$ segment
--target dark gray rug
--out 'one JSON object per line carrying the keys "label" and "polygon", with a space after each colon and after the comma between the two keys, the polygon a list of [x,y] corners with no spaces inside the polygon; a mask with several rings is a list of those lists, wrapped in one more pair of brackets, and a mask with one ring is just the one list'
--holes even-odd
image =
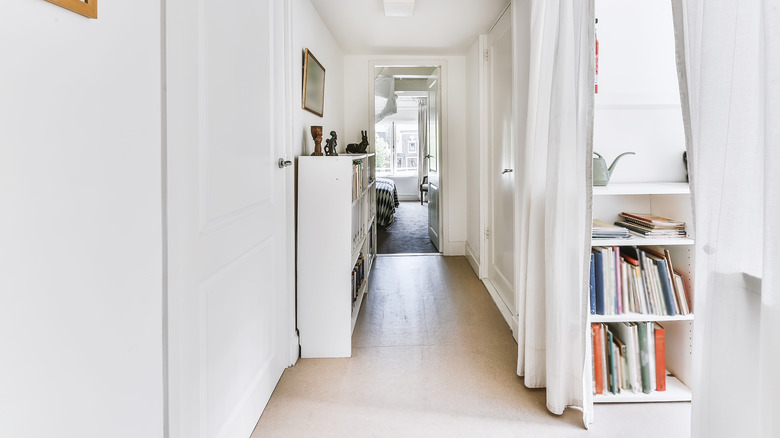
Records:
{"label": "dark gray rug", "polygon": [[438,253],[428,236],[428,203],[423,206],[418,202],[412,201],[401,202],[395,213],[394,223],[387,228],[377,227],[377,254],[398,254],[421,253]]}

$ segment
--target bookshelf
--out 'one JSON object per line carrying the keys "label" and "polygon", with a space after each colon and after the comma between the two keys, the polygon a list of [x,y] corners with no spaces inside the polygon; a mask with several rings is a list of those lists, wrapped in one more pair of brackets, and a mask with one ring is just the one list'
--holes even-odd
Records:
{"label": "bookshelf", "polygon": [[[669,250],[675,270],[682,276],[691,306],[691,313],[683,315],[665,315],[630,312],[609,315],[589,314],[586,332],[591,334],[591,323],[658,322],[664,327],[666,348],[666,390],[647,393],[624,390],[616,394],[604,390],[602,394],[593,394],[593,403],[633,403],[691,401],[691,392],[688,384],[691,380],[692,332],[695,309],[693,291],[694,272],[693,247],[695,239],[692,227],[692,216],[690,191],[687,183],[610,183],[607,187],[593,187],[593,218],[612,224],[619,219],[619,213],[624,211],[649,213],[686,222],[687,238],[646,238],[633,236],[627,239],[591,239],[591,247],[613,247],[656,246]],[[586,373],[587,389],[594,388],[594,373]],[[593,348],[591,344],[589,360],[593,366]]]}
{"label": "bookshelf", "polygon": [[374,154],[344,154],[337,156],[303,156],[298,158],[297,257],[297,315],[302,358],[350,357],[352,353],[351,339],[360,309],[368,291],[368,283],[376,252],[376,226],[375,158]]}

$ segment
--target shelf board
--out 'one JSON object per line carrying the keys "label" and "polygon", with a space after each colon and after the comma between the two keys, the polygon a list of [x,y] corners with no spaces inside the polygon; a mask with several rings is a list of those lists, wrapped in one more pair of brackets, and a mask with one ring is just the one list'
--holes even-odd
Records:
{"label": "shelf board", "polygon": [[659,194],[663,195],[690,194],[690,188],[688,183],[682,182],[652,182],[648,183],[613,183],[606,186],[593,186],[593,196],[608,195],[652,195]]}
{"label": "shelf board", "polygon": [[627,322],[642,321],[657,321],[661,322],[668,321],[692,321],[694,318],[694,314],[682,315],[674,316],[631,313],[626,313],[618,315],[607,315],[589,314],[591,324],[592,323]]}
{"label": "shelf board", "polygon": [[657,237],[653,238],[648,238],[636,236],[632,236],[628,238],[605,239],[605,238],[600,239],[592,238],[591,241],[591,246],[643,246],[647,245],[670,246],[677,246],[694,245],[694,239],[688,238],[661,238]]}
{"label": "shelf board", "polygon": [[606,394],[594,394],[593,399],[594,403],[631,403],[654,402],[662,402],[691,401],[691,392],[689,388],[678,379],[671,375],[666,375],[666,391],[654,391],[649,394],[626,391],[618,394],[604,393]]}

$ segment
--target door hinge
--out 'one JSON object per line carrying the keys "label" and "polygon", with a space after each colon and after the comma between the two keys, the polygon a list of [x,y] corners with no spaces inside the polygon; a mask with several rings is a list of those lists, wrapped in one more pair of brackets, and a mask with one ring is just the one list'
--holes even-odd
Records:
{"label": "door hinge", "polygon": [[489,228],[485,228],[485,237],[486,239],[490,239],[490,230]]}
{"label": "door hinge", "polygon": [[488,61],[489,59],[489,50],[487,49],[485,49],[483,53],[484,59],[484,61]]}

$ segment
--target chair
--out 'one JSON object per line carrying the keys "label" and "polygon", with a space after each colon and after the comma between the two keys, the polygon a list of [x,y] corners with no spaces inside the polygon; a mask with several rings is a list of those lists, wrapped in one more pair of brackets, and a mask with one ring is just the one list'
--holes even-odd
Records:
{"label": "chair", "polygon": [[427,175],[423,177],[422,182],[420,185],[420,194],[421,206],[422,204],[423,206],[425,197],[424,194],[428,192],[428,186],[429,188],[428,181],[428,177]]}

